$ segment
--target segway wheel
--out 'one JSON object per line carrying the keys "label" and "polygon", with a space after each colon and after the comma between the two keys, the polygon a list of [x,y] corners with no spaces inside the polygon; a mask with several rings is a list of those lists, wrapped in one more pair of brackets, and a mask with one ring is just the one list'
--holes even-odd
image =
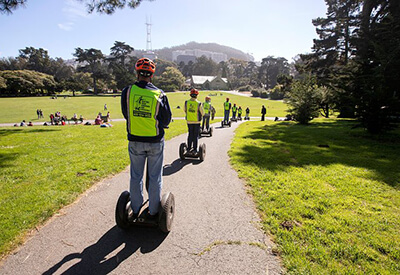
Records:
{"label": "segway wheel", "polygon": [[224,121],[221,121],[221,127],[224,127]]}
{"label": "segway wheel", "polygon": [[210,127],[209,134],[210,138],[212,136],[213,132],[213,127]]}
{"label": "segway wheel", "polygon": [[200,161],[204,161],[206,153],[206,146],[205,144],[201,144],[200,148],[199,149],[199,153]]}
{"label": "segway wheel", "polygon": [[231,126],[231,122],[230,120],[228,125],[229,125],[230,128]]}
{"label": "segway wheel", "polygon": [[161,208],[159,212],[160,213],[159,220],[159,227],[162,231],[166,233],[170,232],[172,225],[174,217],[175,211],[175,205],[174,196],[173,194],[169,192],[169,193],[163,195],[161,202]]}
{"label": "segway wheel", "polygon": [[179,151],[179,155],[181,160],[185,160],[185,151],[187,147],[185,143],[181,143],[180,146]]}
{"label": "segway wheel", "polygon": [[127,229],[129,226],[128,216],[128,212],[130,207],[130,193],[127,191],[123,191],[125,192],[122,192],[117,202],[115,214],[115,218],[117,226],[123,229]]}

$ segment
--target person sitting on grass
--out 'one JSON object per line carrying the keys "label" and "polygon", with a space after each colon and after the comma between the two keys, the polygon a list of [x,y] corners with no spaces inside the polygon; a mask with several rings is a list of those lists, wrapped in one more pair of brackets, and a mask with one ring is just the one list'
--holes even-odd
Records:
{"label": "person sitting on grass", "polygon": [[96,117],[95,121],[95,125],[100,125],[104,122],[103,121],[101,118],[101,114],[100,114]]}

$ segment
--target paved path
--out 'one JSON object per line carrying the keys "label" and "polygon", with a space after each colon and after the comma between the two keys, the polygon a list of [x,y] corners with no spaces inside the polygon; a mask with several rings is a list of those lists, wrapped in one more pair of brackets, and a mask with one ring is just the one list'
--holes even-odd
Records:
{"label": "paved path", "polygon": [[4,260],[0,268],[0,274],[164,274],[282,274],[279,259],[271,253],[271,242],[259,228],[259,217],[242,181],[238,179],[237,174],[230,166],[227,152],[237,124],[235,122],[231,128],[216,128],[213,137],[200,139],[207,145],[207,154],[204,162],[184,160],[180,162],[178,154],[179,143],[186,141],[186,134],[166,142],[165,151],[163,192],[170,191],[175,195],[176,213],[172,231],[167,235],[155,229],[135,228],[129,231],[124,231],[115,226],[114,215],[115,205],[120,193],[128,187],[129,175],[127,170],[113,177],[103,180],[88,191],[74,204],[64,209],[41,228],[17,251]]}

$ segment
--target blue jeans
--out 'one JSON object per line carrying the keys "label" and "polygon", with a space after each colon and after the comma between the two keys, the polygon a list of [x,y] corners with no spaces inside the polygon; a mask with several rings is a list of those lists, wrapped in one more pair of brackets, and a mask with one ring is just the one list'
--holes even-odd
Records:
{"label": "blue jeans", "polygon": [[229,121],[229,116],[230,110],[224,110],[224,121],[227,122]]}
{"label": "blue jeans", "polygon": [[207,131],[208,131],[210,127],[209,124],[210,119],[210,115],[204,115],[203,118],[202,127],[202,129],[203,131],[205,126]]}
{"label": "blue jeans", "polygon": [[129,141],[129,154],[131,163],[130,170],[130,185],[131,207],[134,213],[138,213],[143,203],[143,177],[145,162],[147,158],[149,177],[149,211],[151,215],[157,214],[160,206],[162,183],[162,172],[164,145],[164,140],[157,143],[152,143]]}

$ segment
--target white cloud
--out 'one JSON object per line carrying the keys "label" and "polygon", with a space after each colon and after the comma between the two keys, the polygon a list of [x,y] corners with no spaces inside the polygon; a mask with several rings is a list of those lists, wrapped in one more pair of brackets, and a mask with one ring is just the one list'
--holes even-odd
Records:
{"label": "white cloud", "polygon": [[75,23],[81,19],[87,19],[91,17],[93,15],[88,14],[87,11],[86,7],[80,2],[75,0],[66,0],[64,8],[62,10],[64,14],[65,18],[67,22],[63,23],[59,23],[58,26],[61,30],[69,31],[73,30]]}
{"label": "white cloud", "polygon": [[66,23],[59,23],[58,26],[60,29],[67,31],[71,31],[73,29],[74,23],[72,22],[68,22]]}

